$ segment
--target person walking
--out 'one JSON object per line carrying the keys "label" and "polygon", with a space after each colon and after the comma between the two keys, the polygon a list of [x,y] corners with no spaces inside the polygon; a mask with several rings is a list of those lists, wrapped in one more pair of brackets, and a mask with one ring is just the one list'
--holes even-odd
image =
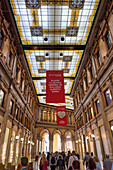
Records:
{"label": "person walking", "polygon": [[93,158],[89,158],[88,163],[88,168],[87,166],[86,170],[102,170],[102,168],[98,165],[96,165],[95,160],[94,162]]}
{"label": "person walking", "polygon": [[77,156],[75,156],[75,151],[72,151],[72,156],[69,157],[68,168],[68,170],[72,170],[72,164],[74,160],[78,160]]}
{"label": "person walking", "polygon": [[112,166],[112,162],[109,158],[109,156],[110,155],[106,154],[106,159],[104,160],[103,169],[104,170],[111,170]]}
{"label": "person walking", "polygon": [[40,166],[42,170],[47,170],[48,162],[46,157],[45,154],[42,154],[42,157],[40,162]]}
{"label": "person walking", "polygon": [[86,154],[83,160],[83,165],[84,165],[86,161],[86,169],[88,165],[88,163],[89,158],[91,158],[91,156],[89,154],[89,152],[86,152]]}
{"label": "person walking", "polygon": [[52,152],[52,156],[50,158],[50,164],[51,170],[55,170],[56,166],[56,162],[57,164],[56,159],[56,158],[54,154]]}
{"label": "person walking", "polygon": [[57,164],[58,170],[64,170],[65,168],[64,161],[61,157],[60,155],[59,158],[57,162]]}

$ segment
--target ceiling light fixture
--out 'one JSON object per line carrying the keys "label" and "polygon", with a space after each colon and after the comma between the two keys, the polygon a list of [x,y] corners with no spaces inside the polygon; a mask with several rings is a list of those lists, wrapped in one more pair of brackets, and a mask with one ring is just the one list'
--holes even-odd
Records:
{"label": "ceiling light fixture", "polygon": [[63,53],[60,53],[60,56],[63,56]]}
{"label": "ceiling light fixture", "polygon": [[24,138],[21,138],[21,141],[24,141]]}
{"label": "ceiling light fixture", "polygon": [[16,138],[17,141],[19,138],[19,136],[14,137]]}
{"label": "ceiling light fixture", "polygon": [[47,56],[49,56],[49,53],[44,54]]}
{"label": "ceiling light fixture", "polygon": [[46,37],[45,36],[44,41],[48,41],[48,38]]}
{"label": "ceiling light fixture", "polygon": [[77,143],[78,143],[77,139],[76,142]]}
{"label": "ceiling light fixture", "polygon": [[95,138],[95,135],[93,134],[90,135],[92,136],[90,137]]}
{"label": "ceiling light fixture", "polygon": [[86,135],[86,139],[89,139],[88,135],[87,137]]}
{"label": "ceiling light fixture", "polygon": [[64,41],[64,37],[61,37],[61,41]]}

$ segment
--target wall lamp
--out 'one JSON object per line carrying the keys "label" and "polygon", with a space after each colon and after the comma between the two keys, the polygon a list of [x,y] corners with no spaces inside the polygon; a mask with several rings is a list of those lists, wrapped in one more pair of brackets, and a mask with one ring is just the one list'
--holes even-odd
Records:
{"label": "wall lamp", "polygon": [[90,137],[95,138],[95,135],[93,134],[90,135],[92,136]]}
{"label": "wall lamp", "polygon": [[112,124],[111,129],[113,132],[113,126]]}

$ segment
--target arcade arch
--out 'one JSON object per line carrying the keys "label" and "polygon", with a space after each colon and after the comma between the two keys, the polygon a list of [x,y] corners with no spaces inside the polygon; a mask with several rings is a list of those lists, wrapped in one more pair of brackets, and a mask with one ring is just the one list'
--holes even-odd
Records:
{"label": "arcade arch", "polygon": [[70,150],[71,152],[73,150],[72,137],[72,133],[68,131],[65,133],[65,148],[66,152]]}

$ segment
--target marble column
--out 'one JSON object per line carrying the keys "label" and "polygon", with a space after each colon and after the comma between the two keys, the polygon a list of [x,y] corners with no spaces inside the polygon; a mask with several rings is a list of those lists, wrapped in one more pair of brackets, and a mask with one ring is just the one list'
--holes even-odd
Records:
{"label": "marble column", "polygon": [[50,133],[49,138],[49,150],[51,154],[53,151],[53,137]]}
{"label": "marble column", "polygon": [[[94,151],[96,158],[97,156],[97,152],[96,147],[95,138],[92,138],[93,142]],[[91,127],[90,126],[91,134],[94,134]]]}
{"label": "marble column", "polygon": [[73,150],[75,150],[75,136],[72,137],[72,142]]}
{"label": "marble column", "polygon": [[65,151],[65,136],[63,135],[61,135],[61,152],[64,151]]}
{"label": "marble column", "polygon": [[99,128],[97,123],[96,122],[96,127],[98,138],[99,136],[100,147],[102,155],[102,156],[103,162],[105,158],[104,155],[104,150],[101,136]]}
{"label": "marble column", "polygon": [[23,133],[20,134],[19,145],[19,149],[18,160],[18,164],[20,164],[21,160],[22,151],[22,147],[23,141],[21,141],[21,138],[23,138]]}
{"label": "marble column", "polygon": [[11,96],[11,91],[9,88],[8,95],[6,105],[6,110],[4,114],[4,117],[1,125],[1,129],[0,142],[0,163],[2,163],[2,151],[4,142],[5,132],[6,130],[8,117],[9,113],[9,109],[11,97],[12,95]]}
{"label": "marble column", "polygon": [[16,161],[15,163],[16,159],[16,152],[17,140],[19,139],[16,139],[17,134],[18,136],[18,132],[17,130],[14,143],[14,147],[13,150],[14,148],[13,157],[12,165],[15,165]]}
{"label": "marble column", "polygon": [[86,138],[87,134],[86,136],[87,132],[86,127],[85,117],[85,113],[82,109],[83,113],[83,117],[84,129],[84,133],[86,134],[83,134],[84,146],[85,156],[86,154]]}
{"label": "marble column", "polygon": [[107,116],[104,109],[104,102],[103,97],[100,89],[98,93],[98,95],[97,93],[100,102],[100,106],[103,122],[103,123],[105,130],[107,141],[108,142],[109,154],[113,160],[113,142],[111,130],[110,125],[107,119]]}

